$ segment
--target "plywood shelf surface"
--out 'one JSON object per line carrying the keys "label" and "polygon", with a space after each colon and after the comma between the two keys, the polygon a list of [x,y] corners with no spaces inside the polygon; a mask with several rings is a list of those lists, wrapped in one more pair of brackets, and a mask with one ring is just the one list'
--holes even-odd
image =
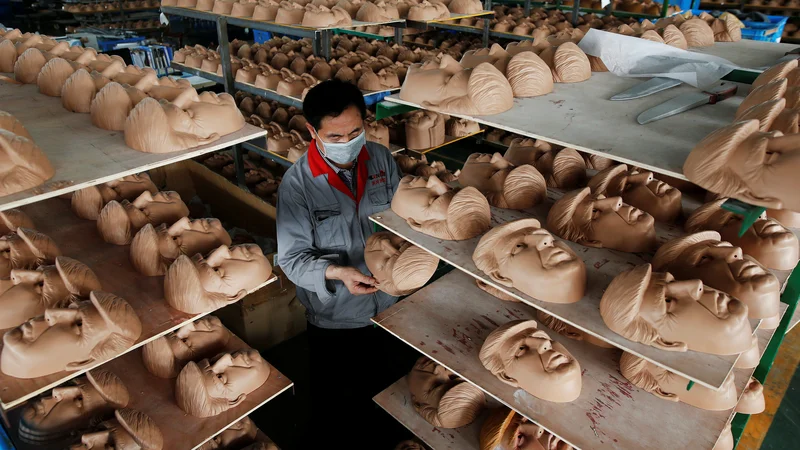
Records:
{"label": "plywood shelf surface", "polygon": [[[649,262],[651,255],[627,253],[604,249],[589,248],[564,240],[584,261],[587,272],[587,289],[583,299],[574,304],[558,304],[539,301],[511,288],[500,285],[493,281],[475,266],[471,257],[480,237],[462,241],[444,241],[412,230],[405,221],[390,210],[370,216],[374,222],[433,254],[475,278],[481,280],[538,309],[542,310],[610,343],[708,387],[715,389],[721,386],[739,355],[719,356],[690,351],[686,352],[670,352],[630,341],[615,333],[606,326],[599,313],[599,302],[605,289],[616,275],[634,266]],[[523,218],[534,217],[544,225],[550,205],[561,195],[553,190],[548,190],[548,200],[533,209],[525,212],[496,208],[492,208],[492,226]],[[683,234],[680,228],[673,226],[656,225],[658,241],[663,242]],[[791,271],[772,271],[784,285]],[[758,321],[752,322],[756,330]]]}
{"label": "plywood shelf surface", "polygon": [[[292,382],[274,367],[270,365],[270,374],[266,382],[255,391],[249,394],[243,402],[235,407],[216,416],[205,418],[199,418],[186,414],[175,402],[174,388],[175,380],[159,378],[149,373],[142,363],[141,348],[106,363],[102,368],[117,375],[125,384],[130,394],[131,401],[128,407],[144,413],[158,424],[164,439],[163,450],[193,450],[280,394],[293,386]],[[224,352],[231,352],[250,347],[233,334]],[[42,450],[41,447],[28,445],[19,441],[14,430],[12,434],[18,443],[17,450]],[[15,411],[11,418],[15,427],[18,423],[20,411]]]}
{"label": "plywood shelf surface", "polygon": [[743,68],[763,70],[768,67],[777,64],[778,60],[785,56],[786,53],[796,48],[796,45],[744,39],[737,42],[715,42],[713,46],[691,48],[690,51],[719,57],[723,58]]}
{"label": "plywood shelf surface", "polygon": [[[68,200],[55,198],[21,208],[34,222],[36,229],[52,238],[59,247],[63,255],[73,258],[85,264],[95,272],[104,290],[125,299],[135,310],[142,324],[142,332],[136,344],[126,351],[131,351],[158,337],[211,312],[200,314],[187,314],[169,307],[164,299],[163,277],[146,277],[135,271],[129,261],[129,246],[117,246],[104,242],[97,231],[95,222],[81,219],[73,214]],[[19,379],[0,373],[0,400],[4,409],[12,408],[45,391],[85,372],[85,370],[72,372],[64,371],[33,379]],[[274,274],[268,281],[251,292],[277,280]],[[104,363],[100,361],[89,369]]]}
{"label": "plywood shelf surface", "polygon": [[60,98],[49,97],[39,93],[36,85],[16,85],[8,83],[0,83],[1,109],[13,115],[22,122],[56,170],[55,176],[41,185],[18,193],[0,197],[0,210],[10,209],[109,181],[225,148],[266,134],[265,130],[246,124],[241,130],[224,136],[214,143],[177,152],[158,154],[139,152],[126,146],[122,132],[103,130],[92,125],[90,115],[70,112],[63,108]]}
{"label": "plywood shelf surface", "polygon": [[[593,73],[590,79],[581,83],[558,83],[552,93],[540,97],[514,99],[514,108],[503,113],[488,116],[450,115],[476,121],[482,124],[609,158],[685,180],[682,170],[683,163],[693,147],[711,132],[732,122],[738,106],[749,91],[749,85],[739,85],[739,91],[735,97],[715,105],[707,105],[641,126],[635,120],[640,113],[681,94],[698,91],[690,86],[684,85],[639,99],[628,101],[610,101],[609,98],[646,80],[618,77],[610,73]],[[385,100],[420,108],[421,105],[401,100],[398,95],[392,95]]]}
{"label": "plywood shelf surface", "polygon": [[406,377],[403,377],[375,396],[373,400],[387,412],[433,450],[478,450],[480,430],[482,424],[488,415],[485,411],[469,425],[455,429],[448,429],[436,427],[425,421],[413,407]]}
{"label": "plywood shelf surface", "polygon": [[[383,312],[372,321],[416,349],[480,388],[505,405],[517,411],[578,448],[587,449],[611,449],[628,448],[661,450],[667,448],[711,449],[731,415],[731,411],[705,411],[682,403],[665,401],[632,385],[617,371],[621,350],[600,348],[559,335],[540,324],[552,339],[563,344],[580,363],[582,371],[582,390],[579,399],[569,403],[547,402],[502,382],[483,367],[478,358],[478,353],[485,339],[492,330],[509,321],[535,319],[534,309],[526,305],[502,301],[477,288],[470,277],[461,271],[453,271]],[[736,388],[741,392],[753,370],[736,369]],[[758,330],[762,352],[775,330]]]}

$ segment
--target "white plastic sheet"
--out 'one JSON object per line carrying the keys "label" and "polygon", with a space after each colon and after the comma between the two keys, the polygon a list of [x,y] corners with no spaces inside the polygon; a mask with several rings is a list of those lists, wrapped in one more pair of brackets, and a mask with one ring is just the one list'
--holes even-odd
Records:
{"label": "white plastic sheet", "polygon": [[648,40],[597,30],[591,28],[578,45],[586,54],[599,57],[612,74],[624,77],[662,77],[676,79],[693,86],[701,88],[707,88],[738,67],[726,59],[704,54],[691,52]]}

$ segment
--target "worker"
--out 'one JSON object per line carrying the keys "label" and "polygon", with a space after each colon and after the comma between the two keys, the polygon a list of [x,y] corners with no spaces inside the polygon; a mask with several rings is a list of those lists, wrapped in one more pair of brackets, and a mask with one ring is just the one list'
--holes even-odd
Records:
{"label": "worker", "polygon": [[387,346],[399,345],[387,332],[373,325],[370,319],[394,304],[397,298],[381,292],[366,266],[364,257],[365,241],[374,231],[368,216],[387,210],[399,183],[398,169],[388,149],[380,144],[366,141],[365,125],[366,107],[362,92],[355,85],[337,80],[328,80],[310,89],[303,102],[303,111],[312,140],[306,153],[285,173],[278,191],[277,215],[278,265],[297,287],[297,297],[306,309],[307,333],[310,350],[311,394],[315,433],[329,445],[333,442],[353,443],[353,436],[364,437],[364,428],[374,416],[372,397],[392,382],[375,387],[374,382],[382,378],[369,376],[369,371],[381,367],[373,361],[393,357],[386,354]]}

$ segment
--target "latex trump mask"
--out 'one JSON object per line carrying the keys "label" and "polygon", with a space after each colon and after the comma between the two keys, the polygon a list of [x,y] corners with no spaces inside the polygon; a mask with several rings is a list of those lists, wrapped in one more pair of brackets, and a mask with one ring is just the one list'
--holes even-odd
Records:
{"label": "latex trump mask", "polygon": [[794,268],[797,263],[799,256],[798,240],[794,233],[785,227],[775,219],[767,218],[765,213],[739,237],[739,231],[742,226],[742,217],[722,208],[728,198],[723,198],[707,203],[696,210],[690,215],[685,224],[685,230],[690,233],[706,230],[717,231],[722,239],[741,248],[744,253],[751,256],[764,266],[771,269],[782,270],[789,270]]}
{"label": "latex trump mask", "polygon": [[109,243],[117,245],[126,245],[130,243],[137,232],[147,224],[159,225],[164,223],[171,224],[188,215],[189,211],[177,192],[171,191],[162,191],[153,195],[149,191],[145,191],[131,202],[126,200],[118,202],[114,200],[105,205],[101,211],[97,221],[97,227],[103,240]]}
{"label": "latex trump mask", "polygon": [[669,272],[679,279],[699,279],[706,285],[725,292],[745,304],[751,318],[770,319],[775,318],[779,313],[780,284],[777,278],[751,257],[743,253],[741,248],[732,246],[729,242],[720,241],[720,235],[712,230],[696,233],[671,240],[661,246],[652,259],[653,270]]}
{"label": "latex trump mask", "polygon": [[628,170],[628,166],[624,164],[610,167],[596,174],[589,182],[592,194],[601,194],[607,197],[620,196],[625,203],[641,210],[653,216],[655,220],[668,223],[674,222],[681,213],[681,192],[660,180],[654,179],[652,172],[635,169]]}
{"label": "latex trump mask", "polygon": [[81,436],[81,443],[72,446],[69,450],[94,450],[98,449],[109,450],[162,450],[164,446],[162,433],[154,421],[146,415],[138,411],[127,408],[115,410],[113,419],[102,422],[96,431],[87,433]]}
{"label": "latex trump mask", "polygon": [[656,245],[656,238],[653,217],[645,212],[624,203],[620,197],[606,197],[601,194],[592,194],[589,187],[567,193],[552,206],[547,216],[547,229],[560,237],[585,246],[600,248],[607,248],[627,252],[645,252],[653,250]]}
{"label": "latex trump mask", "polygon": [[706,286],[698,279],[678,281],[668,272],[654,272],[650,264],[644,264],[617,275],[611,282],[601,298],[600,313],[606,325],[614,332],[628,339],[668,351],[683,351],[690,350],[720,355],[733,355],[749,350],[756,342],[747,315],[747,305],[725,293]]}
{"label": "latex trump mask", "polygon": [[25,322],[30,318],[40,316],[49,308],[61,308],[69,306],[72,302],[88,298],[91,291],[100,290],[101,286],[96,276],[88,267],[76,260],[61,256],[57,256],[54,265],[41,265],[36,270],[16,269],[12,270],[10,276],[13,286],[0,295],[0,330],[15,327]]}
{"label": "latex trump mask", "polygon": [[425,285],[433,275],[438,265],[438,258],[424,250],[406,241],[393,233],[387,232],[378,232],[371,235],[366,242],[364,258],[368,269],[378,281],[378,288],[389,295],[396,296],[408,295]]}
{"label": "latex trump mask", "polygon": [[176,381],[175,390],[176,402],[183,411],[195,417],[208,417],[215,416],[237,406],[252,392],[259,388],[269,378],[270,366],[254,349],[244,349],[231,353],[224,353],[211,360],[205,359],[195,362],[189,362],[181,371]]}
{"label": "latex trump mask", "polygon": [[20,227],[34,229],[33,221],[24,213],[20,210],[16,209],[8,209],[10,210],[0,211],[0,237],[16,231]]}
{"label": "latex trump mask", "polygon": [[505,407],[500,407],[492,410],[481,428],[479,438],[480,450],[572,450],[573,447],[529,420],[515,411]]}
{"label": "latex trump mask", "polygon": [[72,210],[79,218],[90,220],[97,220],[103,207],[113,200],[120,201],[125,200],[132,201],[146,191],[154,195],[158,194],[158,190],[147,173],[141,173],[124,177],[120,179],[78,190],[72,194],[71,203]]}
{"label": "latex trump mask", "polygon": [[219,434],[210,439],[211,440],[200,446],[199,450],[231,450],[244,447],[256,440],[258,433],[258,428],[249,417],[245,417],[224,430]]}
{"label": "latex trump mask", "polygon": [[473,238],[490,228],[490,208],[487,200],[477,189],[470,187],[457,190],[450,187],[433,175],[426,178],[422,177],[406,176],[401,179],[391,203],[392,210],[406,221],[413,230],[444,240],[463,240]]}
{"label": "latex trump mask", "polygon": [[15,285],[11,279],[11,271],[15,269],[34,269],[43,264],[54,264],[57,256],[61,255],[61,252],[53,240],[41,233],[24,227],[18,227],[16,231],[0,237],[0,294]]}
{"label": "latex trump mask", "polygon": [[578,362],[563,345],[550,339],[546,332],[538,329],[535,320],[516,320],[505,324],[490,333],[481,347],[479,357],[484,367],[503,382],[516,388],[520,388],[540,399],[558,403],[571,402],[579,397],[581,389],[581,370]]}
{"label": "latex trump mask", "polygon": [[586,271],[584,263],[565,243],[555,240],[549,232],[542,228],[538,220],[530,218],[506,223],[495,227],[482,236],[472,256],[477,268],[487,274],[491,280],[504,286],[515,288],[538,300],[556,303],[575,303],[583,297],[586,284]]}
{"label": "latex trump mask", "polygon": [[752,377],[751,377],[745,387],[741,397],[738,402],[735,409],[737,413],[750,414],[761,414],[765,409],[765,401],[763,389],[763,385],[759,381]]}
{"label": "latex trump mask", "polygon": [[55,174],[54,169],[46,156],[33,140],[25,137],[16,135],[4,129],[0,129],[0,197],[18,192],[41,185]]}
{"label": "latex trump mask", "polygon": [[41,315],[5,333],[3,340],[4,346],[0,355],[0,369],[4,374],[19,378],[34,378],[59,372],[79,370],[106,360],[117,355],[135,343],[141,332],[141,324],[133,308],[123,299],[102,291],[92,291],[89,299],[74,303],[68,308],[49,308]]}
{"label": "latex trump mask", "polygon": [[689,180],[708,190],[724,196],[736,198],[750,204],[775,209],[787,209],[800,212],[800,197],[795,194],[800,191],[800,180],[797,176],[800,170],[800,135],[794,134],[784,136],[779,132],[760,132],[758,120],[751,120],[737,123],[716,130],[701,141],[688,156],[683,168],[685,174]]}
{"label": "latex trump mask", "polygon": [[206,254],[222,245],[228,245],[232,243],[231,238],[218,219],[213,218],[192,220],[187,217],[183,217],[171,225],[162,224],[155,227],[148,223],[136,234],[131,244],[130,255],[131,261],[135,269],[144,275],[153,276],[164,275],[172,262],[180,255],[193,256],[198,253]]}
{"label": "latex trump mask", "polygon": [[180,311],[194,314],[216,309],[239,300],[249,292],[268,280],[272,273],[272,267],[260,248],[254,244],[243,244],[232,246],[222,245],[206,256],[196,254],[191,258],[182,254],[170,265],[164,281],[165,297],[170,306]]}
{"label": "latex trump mask", "polygon": [[213,357],[225,348],[230,338],[231,334],[216,316],[207,316],[187,324],[175,331],[148,343],[143,348],[142,355],[143,363],[150,373],[161,378],[173,378],[177,377],[181,369],[190,361]]}
{"label": "latex trump mask", "polygon": [[473,422],[485,406],[486,402],[483,391],[462,379],[446,368],[424,356],[418,359],[407,377],[408,384],[414,409],[428,422],[434,426],[448,429],[463,427]]}
{"label": "latex trump mask", "polygon": [[540,310],[536,310],[536,319],[543,325],[547,327],[551,330],[565,337],[579,341],[583,341],[595,346],[603,348],[615,348],[615,346],[586,332]]}
{"label": "latex trump mask", "polygon": [[715,390],[696,384],[690,390],[686,388],[690,380],[627,352],[623,352],[620,361],[620,371],[625,378],[638,387],[662,399],[675,402],[679,401],[701,409],[716,411],[729,410],[736,406],[738,396],[735,388],[733,373],[730,373],[719,390]]}
{"label": "latex trump mask", "polygon": [[500,153],[486,154],[474,153],[468,157],[459,175],[459,183],[463,186],[472,186],[482,192],[492,206],[513,209],[528,209],[542,202],[546,196],[546,183],[544,178],[534,166],[526,164],[516,167],[503,158]]}
{"label": "latex trump mask", "polygon": [[111,372],[101,369],[96,369],[72,380],[64,386],[54,388],[49,395],[40,397],[25,407],[20,418],[19,433],[20,439],[30,444],[41,445],[55,445],[71,439],[112,415],[115,409],[123,408],[129,404],[129,392],[121,380]]}

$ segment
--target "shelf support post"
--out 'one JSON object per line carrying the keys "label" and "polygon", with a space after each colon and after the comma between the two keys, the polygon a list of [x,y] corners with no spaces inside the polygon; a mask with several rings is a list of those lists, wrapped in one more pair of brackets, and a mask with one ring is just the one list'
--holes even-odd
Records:
{"label": "shelf support post", "polygon": [[332,30],[327,29],[325,30],[321,30],[321,49],[322,55],[325,61],[330,61],[331,57],[331,38]]}
{"label": "shelf support post", "polygon": [[577,28],[578,23],[580,7],[579,2],[579,0],[573,0],[572,13],[572,25]]}
{"label": "shelf support post", "polygon": [[399,26],[394,26],[394,36],[395,44],[400,45],[404,44],[403,43],[403,34],[404,28],[403,28]]}
{"label": "shelf support post", "polygon": [[490,25],[490,21],[488,17],[483,18],[483,46],[488,49],[489,45]]}
{"label": "shelf support post", "polygon": [[[531,6],[531,0],[525,0],[524,5],[524,12],[526,16],[530,16]],[[489,9],[491,8],[486,8]]]}
{"label": "shelf support post", "polygon": [[[234,80],[232,70],[227,24],[227,18],[221,15],[216,21],[219,44],[219,50],[221,61],[224,87],[226,92],[231,95],[235,94]],[[240,187],[245,187],[243,159],[243,152],[241,146],[237,144],[232,147],[234,158],[234,164],[237,182]]]}

